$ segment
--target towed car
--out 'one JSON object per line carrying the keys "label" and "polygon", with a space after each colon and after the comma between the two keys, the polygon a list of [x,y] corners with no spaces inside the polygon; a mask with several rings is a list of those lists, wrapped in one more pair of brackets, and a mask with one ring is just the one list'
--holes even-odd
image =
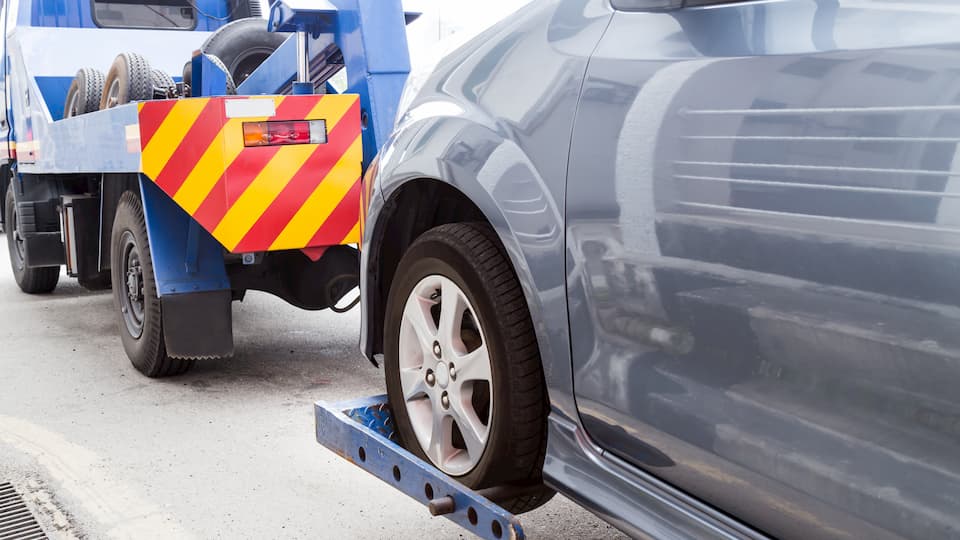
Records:
{"label": "towed car", "polygon": [[395,132],[366,177],[362,259],[363,353],[383,367],[400,438],[412,452],[473,489],[506,484],[543,486],[502,504],[513,513],[534,509],[559,491],[632,535],[645,537],[960,538],[960,70],[960,5],[941,1],[823,0],[537,0],[449,55],[406,92]]}

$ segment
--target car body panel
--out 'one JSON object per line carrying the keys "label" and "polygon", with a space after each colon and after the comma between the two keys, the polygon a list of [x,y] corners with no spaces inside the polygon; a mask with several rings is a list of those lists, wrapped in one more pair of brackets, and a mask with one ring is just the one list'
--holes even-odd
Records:
{"label": "car body panel", "polygon": [[960,537],[960,457],[957,426],[960,418],[960,301],[959,110],[955,104],[960,86],[957,63],[959,8],[930,1],[894,6],[881,2],[782,0],[775,2],[744,2],[658,13],[617,13],[592,59],[578,112],[570,160],[567,205],[571,334],[578,409],[591,438],[604,449],[763,531],[784,538]]}
{"label": "car body panel", "polygon": [[[397,129],[379,155],[375,188],[387,202],[409,181],[440,180],[459,190],[476,205],[499,234],[523,286],[536,328],[554,409],[574,416],[567,327],[562,218],[567,154],[578,95],[588,59],[613,13],[602,1],[582,0],[572,2],[553,0],[526,6],[506,21],[484,32],[473,43],[486,43],[478,47],[464,46],[443,60],[398,123]],[[375,226],[382,209],[378,201],[368,208],[365,245],[375,245]],[[367,355],[372,351],[369,321],[365,320],[360,337]],[[361,271],[362,289],[367,290],[368,272]],[[362,254],[364,269],[370,262],[370,252]],[[502,77],[493,76],[509,66],[510,73]],[[364,292],[364,306],[369,307],[370,295]]]}
{"label": "car body panel", "polygon": [[896,3],[868,0],[755,0],[656,12],[616,12],[607,0],[546,0],[535,2],[450,55],[425,79],[368,175],[361,278],[363,352],[370,358],[378,350],[370,314],[379,313],[371,286],[381,273],[378,240],[402,190],[421,182],[444,182],[473,202],[499,234],[523,287],[538,337],[551,404],[544,481],[635,537],[695,538],[874,538],[958,536],[960,407],[957,399],[960,303],[960,184],[957,42],[958,8],[941,2]]}

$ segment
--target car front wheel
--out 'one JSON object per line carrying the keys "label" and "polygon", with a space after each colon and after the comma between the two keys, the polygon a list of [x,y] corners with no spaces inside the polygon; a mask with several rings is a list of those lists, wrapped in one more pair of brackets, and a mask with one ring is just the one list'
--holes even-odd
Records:
{"label": "car front wheel", "polygon": [[[402,258],[390,290],[386,315],[385,366],[388,392],[401,439],[409,450],[473,489],[506,485],[539,486],[546,442],[547,399],[537,340],[520,284],[493,230],[485,224],[465,223],[438,226],[419,237]],[[499,504],[518,514],[544,504],[554,492],[542,486]]]}

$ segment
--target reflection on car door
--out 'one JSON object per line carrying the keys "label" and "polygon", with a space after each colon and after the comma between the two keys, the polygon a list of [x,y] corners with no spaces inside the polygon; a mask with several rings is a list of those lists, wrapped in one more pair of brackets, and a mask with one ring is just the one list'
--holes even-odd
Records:
{"label": "reflection on car door", "polygon": [[725,2],[672,12],[617,12],[590,65],[577,117],[569,170],[567,206],[568,284],[577,403],[585,428],[596,442],[616,456],[773,535],[796,538],[960,538],[960,104],[960,5],[932,0],[896,3],[877,0],[783,0],[776,2]]}

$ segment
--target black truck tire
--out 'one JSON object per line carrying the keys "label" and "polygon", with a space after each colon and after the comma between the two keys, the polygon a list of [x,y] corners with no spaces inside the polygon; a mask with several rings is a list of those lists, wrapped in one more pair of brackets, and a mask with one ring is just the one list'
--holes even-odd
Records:
{"label": "black truck tire", "polygon": [[5,231],[11,266],[17,284],[23,292],[30,294],[40,294],[52,292],[58,284],[60,273],[60,266],[32,268],[26,267],[19,232],[17,220],[14,187],[12,181],[7,189],[5,201]]}
{"label": "black truck tire", "polygon": [[99,108],[103,110],[136,101],[146,101],[154,98],[154,90],[152,70],[148,61],[139,54],[129,52],[117,55],[106,76]]}
{"label": "black truck tire", "polygon": [[114,303],[118,317],[119,330],[125,351],[135,368],[148,377],[157,378],[182,374],[192,367],[193,361],[168,357],[165,345],[161,307],[161,302],[158,296],[142,205],[138,194],[128,190],[120,198],[111,234],[111,272]]}
{"label": "black truck tire", "polygon": [[104,73],[92,68],[82,68],[77,73],[72,82],[67,94],[63,117],[68,118],[99,110],[105,79]]}
{"label": "black truck tire", "polygon": [[[222,70],[226,75],[226,95],[236,95],[236,85],[233,78],[221,60],[213,54],[204,54],[208,59]],[[182,76],[184,91],[184,97],[196,97],[196,93],[193,89],[192,67],[193,65],[192,61],[188,61],[184,66]]]}
{"label": "black truck tire", "polygon": [[[513,513],[522,513],[541,506],[555,493],[541,483],[542,468],[546,449],[548,401],[537,340],[526,302],[516,275],[495,233],[487,224],[463,223],[437,226],[420,236],[403,256],[390,289],[385,316],[385,363],[386,385],[400,439],[407,449],[475,490],[503,485],[526,486],[516,496],[497,502]],[[444,338],[444,318],[451,308],[455,316],[450,339]],[[440,443],[446,450],[425,450],[423,440]],[[471,449],[464,434],[467,429],[476,434],[472,440],[482,444]],[[407,324],[408,312],[424,318]],[[442,295],[456,293],[455,299],[445,300]],[[427,343],[418,329],[427,329],[426,339]],[[472,355],[482,347],[486,350],[479,356]],[[431,452],[445,463],[439,465]]]}
{"label": "black truck tire", "polygon": [[159,69],[153,68],[151,71],[151,79],[154,90],[154,99],[170,99],[176,97],[176,83],[170,75]]}
{"label": "black truck tire", "polygon": [[221,60],[237,85],[241,84],[251,74],[286,40],[289,34],[267,31],[267,21],[261,18],[253,17],[234,21],[220,28],[209,37],[200,48],[203,53],[213,55]]}

